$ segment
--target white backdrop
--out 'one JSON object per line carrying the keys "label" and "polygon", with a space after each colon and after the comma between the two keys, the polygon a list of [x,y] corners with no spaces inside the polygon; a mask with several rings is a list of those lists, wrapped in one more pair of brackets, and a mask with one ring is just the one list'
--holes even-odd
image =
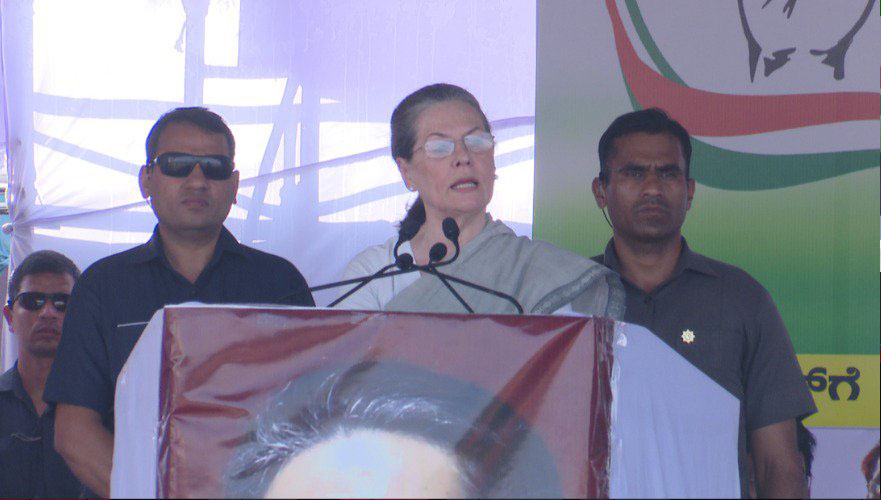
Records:
{"label": "white backdrop", "polygon": [[[63,252],[83,268],[102,257],[147,241],[156,219],[138,192],[136,173],[145,159],[144,144],[148,130],[162,112],[180,105],[204,105],[224,116],[237,138],[236,163],[243,181],[226,226],[245,244],[289,258],[313,285],[337,280],[348,260],[359,250],[390,238],[412,195],[404,189],[389,153],[389,119],[394,106],[408,93],[424,85],[443,81],[465,86],[479,99],[497,135],[496,161],[499,178],[490,211],[523,234],[531,234],[532,214],[536,7],[534,0],[437,1],[337,0],[330,2],[293,2],[285,0],[97,0],[77,3],[66,0],[0,0],[4,89],[10,169],[11,267],[33,250],[49,248]],[[10,334],[4,333],[3,366],[9,366],[15,355]],[[319,304],[330,302],[337,290],[315,296]]]}

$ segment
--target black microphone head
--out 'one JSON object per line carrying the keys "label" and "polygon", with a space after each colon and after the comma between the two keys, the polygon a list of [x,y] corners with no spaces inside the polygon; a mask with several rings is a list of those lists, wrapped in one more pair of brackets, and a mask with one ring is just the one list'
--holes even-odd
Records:
{"label": "black microphone head", "polygon": [[407,270],[411,269],[414,265],[414,261],[413,256],[407,253],[399,255],[396,259],[396,264],[400,270]]}
{"label": "black microphone head", "polygon": [[458,241],[459,233],[459,228],[455,220],[451,217],[446,217],[442,222],[442,229],[445,236],[449,239],[454,242]]}
{"label": "black microphone head", "polygon": [[429,263],[437,262],[441,260],[446,256],[447,250],[446,246],[442,243],[435,243],[431,248],[429,252]]}
{"label": "black microphone head", "polygon": [[421,223],[410,220],[402,223],[399,229],[399,242],[408,241],[414,237],[421,227]]}

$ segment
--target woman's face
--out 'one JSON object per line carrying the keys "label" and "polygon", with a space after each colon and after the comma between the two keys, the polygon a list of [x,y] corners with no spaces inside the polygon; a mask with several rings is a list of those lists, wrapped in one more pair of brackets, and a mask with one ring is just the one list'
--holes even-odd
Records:
{"label": "woman's face", "polygon": [[[481,115],[476,109],[461,101],[453,100],[434,104],[422,111],[416,122],[416,139],[413,156],[409,161],[400,158],[396,160],[403,179],[410,189],[417,190],[425,205],[427,213],[439,217],[481,214],[485,212],[493,193],[495,171],[493,146],[487,147],[488,133],[485,129]],[[455,144],[448,156],[437,157],[443,153],[443,144],[436,141],[450,141]]]}

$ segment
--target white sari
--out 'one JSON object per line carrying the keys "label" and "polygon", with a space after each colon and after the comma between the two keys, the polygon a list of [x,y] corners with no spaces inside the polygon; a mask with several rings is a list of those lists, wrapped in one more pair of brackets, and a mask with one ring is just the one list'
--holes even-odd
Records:
{"label": "white sari", "polygon": [[[480,234],[461,248],[460,256],[454,263],[438,268],[440,272],[513,296],[523,307],[526,314],[551,314],[570,304],[573,313],[621,319],[624,311],[624,291],[617,273],[591,260],[546,243],[518,236],[502,222],[489,220]],[[399,281],[405,288],[395,291],[391,299],[370,307],[398,311],[462,313],[464,308],[436,276],[422,273],[421,276]],[[515,307],[504,299],[460,284],[450,283],[476,312],[486,314],[516,313]],[[339,305],[352,308],[355,304],[347,300]],[[362,271],[377,272],[378,268]]]}

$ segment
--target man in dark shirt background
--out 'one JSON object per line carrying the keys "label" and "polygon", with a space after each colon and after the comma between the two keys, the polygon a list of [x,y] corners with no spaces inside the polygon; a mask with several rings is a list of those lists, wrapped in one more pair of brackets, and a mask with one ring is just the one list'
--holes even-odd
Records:
{"label": "man in dark shirt background", "polygon": [[44,395],[45,401],[57,404],[56,447],[78,478],[97,495],[109,496],[113,446],[113,411],[115,384],[122,367],[153,313],[166,305],[192,301],[207,303],[274,303],[309,306],[315,305],[302,274],[287,260],[239,244],[223,224],[235,200],[240,174],[234,168],[235,139],[221,117],[204,108],[178,108],[163,115],[150,131],[146,143],[147,159],[139,174],[139,187],[159,220],[151,239],[145,244],[100,260],[87,269],[75,286],[63,328],[64,334]]}
{"label": "man in dark shirt background", "polygon": [[604,254],[593,258],[621,274],[626,294],[625,321],[647,327],[689,361],[741,401],[738,445],[742,495],[749,495],[748,454],[753,460],[756,491],[760,497],[800,497],[805,491],[805,468],[797,445],[796,421],[817,411],[805,382],[785,326],[768,292],[744,271],[691,251],[680,232],[695,193],[695,182],[690,176],[691,142],[686,129],[655,107],[618,116],[602,136],[599,144],[600,174],[591,185],[598,207],[608,210],[613,233]]}
{"label": "man in dark shirt background", "polygon": [[18,357],[15,365],[0,377],[0,498],[17,497],[79,497],[83,488],[53,447],[55,409],[43,402],[43,391],[60,341],[65,310],[72,289],[81,272],[70,259],[54,251],[42,250],[29,255],[15,270],[9,283],[9,302],[3,309],[4,316],[18,343]]}

